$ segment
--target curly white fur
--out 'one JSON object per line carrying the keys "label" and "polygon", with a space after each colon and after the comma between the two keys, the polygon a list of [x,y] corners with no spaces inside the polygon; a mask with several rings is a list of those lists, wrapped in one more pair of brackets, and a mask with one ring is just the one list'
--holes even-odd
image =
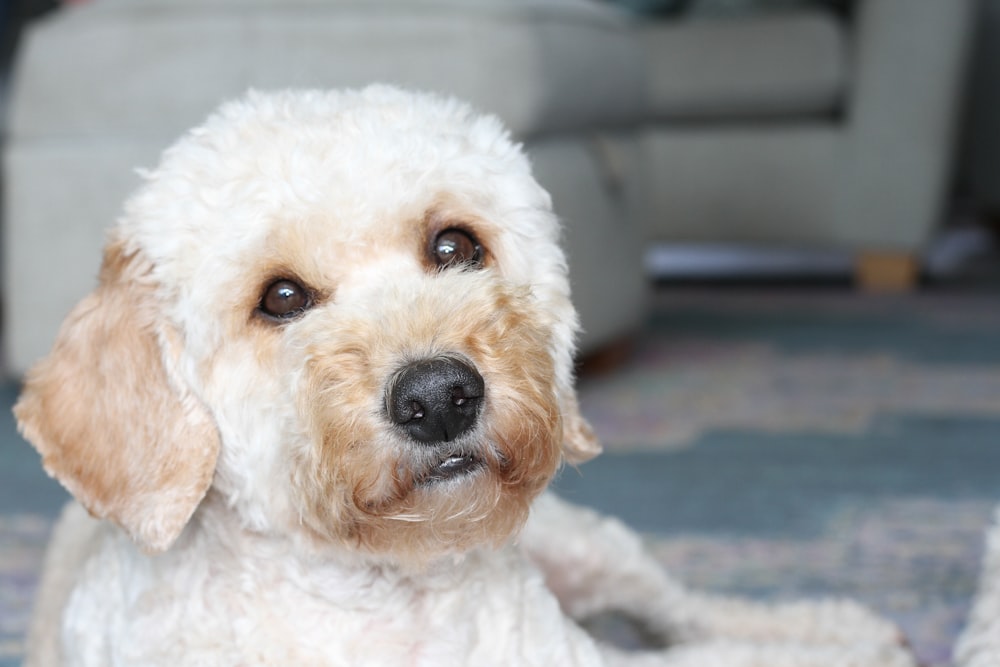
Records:
{"label": "curly white fur", "polygon": [[977,592],[966,625],[957,641],[954,654],[954,663],[959,667],[993,667],[1000,664],[1000,507],[998,507],[992,524],[986,534],[984,555]]}
{"label": "curly white fur", "polygon": [[[493,117],[477,115],[458,102],[376,86],[361,91],[254,93],[227,105],[171,148],[127,206],[107,245],[99,285],[68,317],[52,353],[31,372],[16,410],[22,430],[42,454],[45,467],[75,495],[52,539],[32,632],[29,665],[594,665],[902,667],[911,663],[893,626],[848,601],[768,607],[692,593],[668,577],[622,524],[540,494],[563,460],[583,461],[600,451],[578,410],[572,384],[573,341],[577,326],[555,217],[522,152]],[[419,443],[391,413],[393,381],[404,367],[428,359],[458,360],[481,376],[485,389],[475,421],[457,435]],[[606,610],[625,612],[663,645],[653,652],[630,653],[597,643],[575,621]],[[435,257],[436,238],[456,229],[479,248],[468,262],[452,266]],[[280,280],[298,286],[302,301],[280,317],[270,310],[267,294]]]}

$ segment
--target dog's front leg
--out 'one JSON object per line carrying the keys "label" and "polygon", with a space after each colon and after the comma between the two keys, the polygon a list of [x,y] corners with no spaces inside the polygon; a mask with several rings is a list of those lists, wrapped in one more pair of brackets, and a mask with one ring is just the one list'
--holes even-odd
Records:
{"label": "dog's front leg", "polygon": [[704,635],[685,611],[690,594],[680,583],[672,579],[643,546],[641,538],[619,521],[565,501],[549,492],[536,500],[529,520],[522,534],[521,543],[530,558],[543,572],[549,587],[557,597],[565,612],[574,619],[583,620],[605,612],[621,613],[639,625],[658,644],[669,645],[697,638]]}
{"label": "dog's front leg", "polygon": [[641,538],[618,520],[569,503],[547,493],[537,500],[521,541],[530,558],[543,570],[547,582],[568,615],[580,620],[605,612],[618,612],[632,620],[656,642],[668,645],[723,639],[753,642],[789,642],[812,644],[898,646],[902,639],[897,627],[852,601],[833,600],[772,605],[714,595],[693,592],[671,577],[643,546]]}

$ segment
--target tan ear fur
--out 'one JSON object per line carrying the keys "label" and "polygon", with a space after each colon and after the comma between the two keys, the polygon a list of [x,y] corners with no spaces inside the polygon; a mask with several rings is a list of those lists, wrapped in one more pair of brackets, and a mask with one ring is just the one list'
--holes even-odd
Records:
{"label": "tan ear fur", "polygon": [[563,449],[566,460],[573,465],[585,462],[595,457],[601,453],[602,447],[596,435],[589,424],[580,413],[578,402],[574,393],[570,391],[567,396],[563,396]]}
{"label": "tan ear fur", "polygon": [[99,287],[77,305],[64,322],[51,353],[28,372],[23,392],[14,410],[22,433],[41,454],[46,471],[61,482],[93,515],[115,521],[147,552],[165,551],[178,536],[211,484],[219,447],[218,432],[204,407],[169,374],[164,355],[177,333],[166,329],[146,262],[137,255],[126,255],[120,244],[112,243],[106,248]]}

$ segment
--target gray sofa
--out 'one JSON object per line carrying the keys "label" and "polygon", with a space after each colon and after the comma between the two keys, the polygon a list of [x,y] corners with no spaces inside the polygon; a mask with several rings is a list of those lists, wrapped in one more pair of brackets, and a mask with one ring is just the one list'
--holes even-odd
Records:
{"label": "gray sofa", "polygon": [[524,142],[565,223],[575,298],[584,324],[583,350],[591,353],[632,332],[642,320],[645,286],[640,257],[645,242],[691,240],[848,247],[859,252],[913,258],[931,233],[945,198],[952,126],[972,0],[859,0],[849,21],[817,8],[788,13],[654,21],[590,0],[99,0],[55,13],[29,27],[18,55],[11,94],[4,159],[4,338],[7,372],[18,375],[47,350],[62,316],[94,283],[103,233],[137,179],[133,168],[152,165],[161,149],[223,100],[251,87],[356,86],[377,80],[457,95],[499,115]]}
{"label": "gray sofa", "polygon": [[756,245],[844,249],[858,254],[858,281],[873,288],[909,287],[915,279],[922,249],[941,220],[950,181],[953,146],[975,3],[963,0],[860,0],[847,20],[826,10],[744,15],[740,20],[643,24],[639,31],[649,69],[645,118],[640,131],[646,196],[641,221],[647,240],[739,242]]}

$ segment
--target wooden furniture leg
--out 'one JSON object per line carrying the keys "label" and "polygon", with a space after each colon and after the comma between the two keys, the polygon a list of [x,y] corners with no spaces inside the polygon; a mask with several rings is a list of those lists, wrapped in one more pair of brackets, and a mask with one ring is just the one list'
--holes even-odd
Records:
{"label": "wooden furniture leg", "polygon": [[863,252],[858,256],[855,266],[855,284],[865,292],[905,292],[913,290],[917,286],[920,270],[920,261],[913,253],[899,252]]}

